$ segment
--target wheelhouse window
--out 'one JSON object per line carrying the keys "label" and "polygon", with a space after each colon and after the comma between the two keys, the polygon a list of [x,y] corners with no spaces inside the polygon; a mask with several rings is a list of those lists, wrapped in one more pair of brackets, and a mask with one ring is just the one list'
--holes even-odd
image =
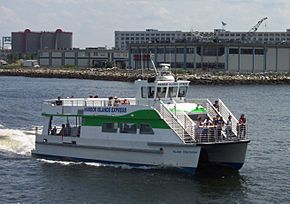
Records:
{"label": "wheelhouse window", "polygon": [[118,129],[118,123],[110,122],[106,122],[108,123],[103,123],[102,126],[102,132],[105,132],[116,133]]}
{"label": "wheelhouse window", "polygon": [[179,87],[169,87],[168,96],[169,98],[173,98],[176,97],[177,93],[177,88]]}
{"label": "wheelhouse window", "polygon": [[166,91],[167,87],[157,87],[157,97],[160,98],[165,98],[166,94]]}
{"label": "wheelhouse window", "polygon": [[150,124],[140,124],[140,134],[154,134],[153,130]]}
{"label": "wheelhouse window", "polygon": [[178,97],[185,97],[187,92],[188,87],[186,86],[181,86],[179,89]]}
{"label": "wheelhouse window", "polygon": [[124,133],[135,134],[137,133],[137,125],[134,123],[120,123],[120,133]]}

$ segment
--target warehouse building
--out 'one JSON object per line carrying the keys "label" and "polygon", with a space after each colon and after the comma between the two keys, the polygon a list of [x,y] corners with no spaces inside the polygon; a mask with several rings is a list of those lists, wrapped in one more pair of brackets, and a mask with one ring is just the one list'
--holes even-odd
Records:
{"label": "warehouse building", "polygon": [[[249,37],[247,32],[236,32],[228,31],[224,29],[216,29],[212,32],[205,32],[193,31],[189,32],[177,31],[161,31],[154,29],[147,29],[144,31],[115,31],[115,48],[117,49],[124,50],[128,49],[128,45],[131,43],[143,43],[166,42],[191,42],[211,42],[215,41],[228,42],[235,42],[250,41],[253,43],[274,44],[278,43],[285,44],[290,44],[290,29],[287,29],[286,32],[252,32]],[[246,37],[248,39],[242,39]]]}
{"label": "warehouse building", "polygon": [[164,63],[170,63],[173,68],[178,68],[194,70],[217,71],[240,72],[254,73],[261,72],[290,72],[290,45],[252,43],[247,44],[243,43],[215,43],[199,42],[195,43],[138,43],[129,45],[128,61],[128,67],[135,69],[153,67],[150,58],[157,64]]}
{"label": "warehouse building", "polygon": [[43,50],[39,51],[39,65],[43,67],[61,67],[65,66],[88,67],[99,67],[97,68],[115,66],[113,67],[126,68],[128,65],[128,52],[126,51],[115,50],[111,49],[107,49],[103,47],[96,48],[77,49],[65,50]]}

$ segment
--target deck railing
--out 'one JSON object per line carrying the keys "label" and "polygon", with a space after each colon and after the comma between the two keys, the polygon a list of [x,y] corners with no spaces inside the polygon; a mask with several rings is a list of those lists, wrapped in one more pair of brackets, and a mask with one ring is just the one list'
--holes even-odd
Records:
{"label": "deck railing", "polygon": [[171,128],[179,137],[185,144],[188,138],[185,137],[189,135],[187,134],[185,129],[181,123],[178,119],[166,106],[161,100],[160,103],[160,113],[163,118]]}
{"label": "deck railing", "polygon": [[219,107],[219,111],[221,115],[224,119],[227,119],[230,114],[232,118],[231,121],[232,119],[232,127],[234,134],[238,135],[237,134],[237,131],[238,121],[228,108],[227,108],[221,99],[218,99]]}
{"label": "deck railing", "polygon": [[[195,126],[196,126],[194,122],[185,112],[181,111],[176,111],[178,112],[174,112],[175,115],[183,126],[188,134],[189,134],[194,141],[195,141]],[[176,104],[175,100],[172,100],[175,106],[176,108]]]}
{"label": "deck railing", "polygon": [[224,125],[226,126],[215,126],[197,127],[196,130],[196,138],[198,143],[209,143],[216,142],[233,141],[247,139],[247,125],[238,125],[237,128],[237,133],[236,135],[233,131],[233,127],[228,125]]}

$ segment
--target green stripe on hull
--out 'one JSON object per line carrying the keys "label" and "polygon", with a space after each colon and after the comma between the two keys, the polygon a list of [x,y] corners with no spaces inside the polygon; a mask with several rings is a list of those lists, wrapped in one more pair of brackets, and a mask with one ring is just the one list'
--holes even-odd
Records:
{"label": "green stripe on hull", "polygon": [[170,129],[170,128],[167,124],[160,116],[155,110],[139,110],[141,111],[137,111],[121,116],[107,116],[101,115],[103,116],[95,115],[85,115],[83,116],[84,120],[82,125],[85,126],[100,126],[105,122],[118,122],[135,123],[139,125],[142,123],[144,124],[145,123],[149,124],[154,128],[166,129]]}
{"label": "green stripe on hull", "polygon": [[147,109],[149,110],[141,110],[132,112],[125,115],[120,116],[116,116],[94,115],[84,115],[56,114],[47,114],[43,113],[42,115],[45,116],[72,117],[82,117],[83,119],[82,126],[102,126],[102,123],[107,122],[118,122],[135,123],[139,125],[145,123],[150,124],[152,128],[166,129],[170,129],[170,128],[167,124],[160,116],[157,111],[156,111],[152,109]]}

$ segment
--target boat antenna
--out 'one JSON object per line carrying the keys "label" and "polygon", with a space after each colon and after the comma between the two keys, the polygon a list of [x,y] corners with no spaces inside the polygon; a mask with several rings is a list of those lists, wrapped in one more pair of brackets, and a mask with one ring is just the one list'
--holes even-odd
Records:
{"label": "boat antenna", "polygon": [[150,59],[156,74],[157,75],[158,74],[154,61],[152,59],[152,55],[150,51]]}

